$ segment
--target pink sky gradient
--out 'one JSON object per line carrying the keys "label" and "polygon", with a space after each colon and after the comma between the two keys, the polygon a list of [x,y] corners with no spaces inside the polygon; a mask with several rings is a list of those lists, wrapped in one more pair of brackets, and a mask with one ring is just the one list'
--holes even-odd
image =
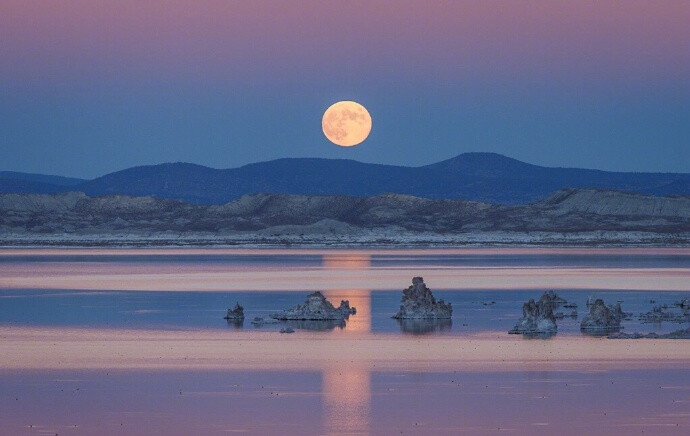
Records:
{"label": "pink sky gradient", "polygon": [[398,74],[436,78],[499,76],[564,74],[568,78],[595,79],[603,72],[621,80],[674,80],[690,73],[690,1],[567,2],[516,1],[512,2],[481,1],[463,2],[244,2],[210,1],[203,2],[75,1],[38,2],[40,1],[5,1],[0,7],[0,52],[6,61],[3,76],[39,80],[61,77],[79,81],[95,75],[111,78],[187,80],[195,76],[245,80],[269,73],[277,80],[294,74],[333,74],[347,78],[356,70],[376,75]]}

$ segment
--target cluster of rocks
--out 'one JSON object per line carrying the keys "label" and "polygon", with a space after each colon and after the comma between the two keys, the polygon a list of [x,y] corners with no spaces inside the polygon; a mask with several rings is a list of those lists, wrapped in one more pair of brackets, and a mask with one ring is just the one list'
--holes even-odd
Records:
{"label": "cluster of rocks", "polygon": [[[319,291],[309,294],[305,303],[271,314],[267,317],[255,317],[251,323],[257,326],[273,324],[285,324],[280,333],[294,333],[294,328],[320,330],[331,329],[337,326],[344,327],[349,316],[356,314],[356,308],[350,306],[348,300],[342,300],[337,308],[330,302]],[[402,332],[420,334],[451,328],[452,306],[441,299],[436,300],[432,292],[426,285],[422,277],[413,277],[411,286],[404,290],[399,311],[392,317],[399,321]],[[537,301],[531,299],[523,304],[521,317],[509,334],[520,334],[530,337],[549,337],[557,333],[557,320],[569,317],[577,318],[577,304],[568,302],[553,291],[547,291]],[[669,339],[690,339],[690,328],[665,334],[651,333],[621,333],[621,322],[633,316],[623,311],[620,302],[608,305],[600,298],[590,296],[586,303],[588,312],[580,324],[580,330],[585,334],[600,336],[607,336],[612,339],[629,339],[646,338]],[[656,306],[649,312],[639,317],[642,322],[690,322],[690,299],[686,298],[674,303],[672,308],[667,305]],[[244,318],[244,309],[238,302],[233,309],[228,309],[225,318],[229,322],[242,322]],[[567,315],[562,311],[554,312],[558,308],[567,309]]]}
{"label": "cluster of rocks", "polygon": [[[342,300],[338,308],[329,302],[322,293],[317,291],[309,295],[304,303],[272,314],[266,317],[255,317],[251,323],[256,326],[261,326],[284,323],[289,325],[281,329],[281,333],[290,333],[295,332],[293,328],[319,330],[330,329],[337,326],[344,327],[346,320],[352,315],[356,314],[356,308],[350,306],[348,300]],[[422,277],[414,277],[411,286],[404,290],[399,311],[392,317],[400,320],[401,328],[404,332],[422,333],[449,328],[451,324],[452,306],[441,299],[437,301],[430,290],[425,284]],[[244,308],[238,304],[232,309],[228,309],[225,319],[229,321],[244,320]]]}
{"label": "cluster of rocks", "polygon": [[425,319],[429,320],[442,319],[450,319],[452,315],[452,307],[450,303],[446,303],[441,299],[437,301],[430,290],[426,285],[422,277],[414,277],[412,280],[412,285],[403,291],[403,295],[399,311],[392,317],[396,319]]}
{"label": "cluster of rocks", "polygon": [[[346,320],[356,313],[356,308],[350,306],[348,300],[342,300],[339,307],[336,307],[319,291],[309,294],[305,303],[271,314],[266,317],[256,317],[250,322],[255,326],[273,325],[291,323],[280,330],[281,333],[294,333],[294,327],[303,329],[320,330],[331,329],[337,327],[344,327]],[[244,320],[244,308],[237,303],[233,309],[228,309],[225,319],[229,322],[235,322]]]}
{"label": "cluster of rocks", "polygon": [[639,320],[644,323],[650,323],[673,322],[679,323],[690,322],[690,299],[686,298],[674,303],[672,307],[665,305],[659,305],[655,306],[649,311],[639,315]]}
{"label": "cluster of rocks", "polygon": [[[577,305],[569,302],[552,291],[544,293],[538,301],[531,299],[523,305],[523,314],[514,327],[509,333],[535,337],[549,337],[557,333],[557,319],[565,318],[563,312],[554,313],[555,308],[562,307],[572,310],[568,316],[577,318]],[[606,305],[602,299],[590,297],[587,302],[588,312],[581,322],[580,329],[583,333],[595,335],[605,335],[620,330],[622,320],[630,316],[622,310],[620,303],[613,305]]]}

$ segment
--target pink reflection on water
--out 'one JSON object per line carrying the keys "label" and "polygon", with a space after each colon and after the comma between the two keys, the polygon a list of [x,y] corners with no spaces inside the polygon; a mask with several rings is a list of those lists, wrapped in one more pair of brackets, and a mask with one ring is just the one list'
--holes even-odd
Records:
{"label": "pink reflection on water", "polygon": [[[598,255],[607,254],[645,256],[664,255],[690,256],[690,249],[646,248],[602,249],[495,248],[490,249],[369,250],[187,249],[152,249],[130,250],[108,249],[0,249],[0,256],[14,257],[14,261],[0,264],[0,289],[38,289],[217,291],[254,290],[403,289],[412,275],[423,275],[435,289],[614,289],[637,290],[686,290],[690,279],[690,268],[579,267],[509,266],[479,266],[428,264],[413,265],[389,263],[385,266],[372,266],[370,257],[377,254],[391,259],[397,256],[468,255],[525,255],[565,254]],[[321,264],[286,264],[274,260],[284,256],[305,254],[321,257]],[[71,260],[62,262],[32,261],[31,256],[66,256],[70,255],[88,256],[90,261]],[[138,256],[163,255],[166,261],[134,260],[130,259],[99,261],[99,256]],[[203,258],[219,254],[233,255],[241,261],[223,261],[205,262]],[[243,256],[268,256],[268,260],[259,262],[241,262]],[[175,260],[177,256],[194,256],[196,261]]]}
{"label": "pink reflection on water", "polygon": [[0,265],[0,289],[56,289],[176,291],[315,290],[334,289],[375,289],[379,290],[402,289],[413,275],[421,275],[436,289],[556,289],[687,290],[690,282],[690,268],[572,268],[506,267],[454,267],[427,265],[414,267],[367,268],[354,273],[350,270],[299,266],[284,267],[276,266],[267,267],[196,264],[192,265],[136,264],[123,263],[91,264],[65,262],[60,264],[16,263]]}

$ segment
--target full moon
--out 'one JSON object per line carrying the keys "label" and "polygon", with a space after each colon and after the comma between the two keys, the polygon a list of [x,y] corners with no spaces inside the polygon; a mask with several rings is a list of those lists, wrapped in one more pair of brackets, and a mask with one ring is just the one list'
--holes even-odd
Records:
{"label": "full moon", "polygon": [[332,142],[337,145],[345,147],[355,146],[363,142],[368,136],[372,127],[372,122],[371,117],[365,107],[358,103],[353,101],[340,101],[330,106],[325,112],[322,119],[322,129],[326,137]]}

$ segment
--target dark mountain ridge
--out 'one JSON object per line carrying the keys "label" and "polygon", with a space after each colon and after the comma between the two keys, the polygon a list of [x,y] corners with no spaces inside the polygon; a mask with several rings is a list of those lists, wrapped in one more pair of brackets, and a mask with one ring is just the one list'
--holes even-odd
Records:
{"label": "dark mountain ridge", "polygon": [[0,178],[0,192],[21,192],[50,193],[79,191],[91,196],[119,194],[125,195],[177,199],[200,204],[222,204],[249,194],[267,193],[278,194],[372,196],[390,192],[432,199],[459,199],[502,204],[524,204],[541,200],[553,192],[565,188],[595,188],[621,190],[654,195],[690,195],[690,173],[648,173],[614,172],[587,169],[543,167],[526,163],[494,153],[466,153],[444,161],[419,167],[410,167],[364,163],[351,160],[308,158],[288,158],[252,164],[230,169],[215,169],[190,163],[172,163],[135,167],[119,171],[72,185],[36,185],[33,192],[24,185],[19,190],[16,185],[20,182]]}

